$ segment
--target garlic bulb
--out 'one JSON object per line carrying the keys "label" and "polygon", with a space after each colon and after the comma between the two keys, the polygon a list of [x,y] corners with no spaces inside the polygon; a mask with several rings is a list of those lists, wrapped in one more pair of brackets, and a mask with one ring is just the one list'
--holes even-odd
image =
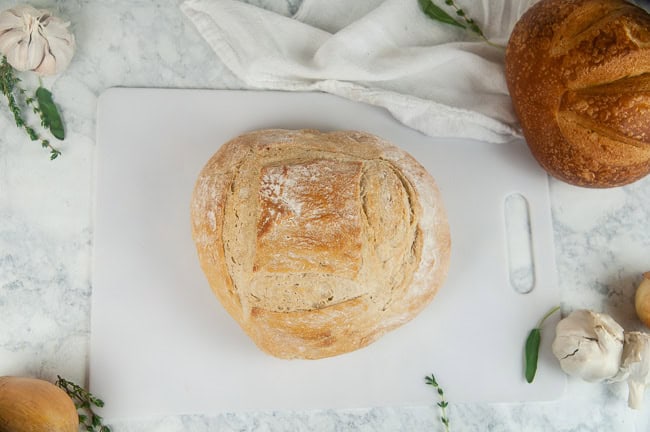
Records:
{"label": "garlic bulb", "polygon": [[615,320],[608,315],[594,312],[589,310],[576,310],[559,322],[556,328],[556,336],[552,346],[552,351],[559,361],[562,369],[568,374],[590,382],[596,382],[611,378],[617,374],[621,361],[624,339],[624,330]]}
{"label": "garlic bulb", "polygon": [[45,10],[39,10],[27,5],[22,5],[3,11],[0,15],[0,54],[4,55],[11,66],[20,71],[34,71],[40,75],[52,75],[62,72],[69,64],[74,53],[75,41],[73,34],[68,30],[69,24],[54,16]]}

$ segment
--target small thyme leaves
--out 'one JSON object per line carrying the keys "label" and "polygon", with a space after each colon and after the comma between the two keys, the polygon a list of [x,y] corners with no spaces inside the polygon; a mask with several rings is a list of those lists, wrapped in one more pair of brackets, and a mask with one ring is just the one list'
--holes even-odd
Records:
{"label": "small thyme leaves", "polygon": [[468,29],[480,37],[488,45],[504,49],[504,46],[494,43],[487,38],[477,23],[461,8],[456,4],[454,0],[444,0],[445,5],[453,9],[454,14],[459,17],[461,21],[455,18],[433,3],[433,0],[417,0],[423,12],[430,18],[434,20],[466,29]]}
{"label": "small thyme leaves", "polygon": [[461,17],[466,24],[469,29],[475,33],[480,37],[486,41],[487,39],[482,31],[472,18],[468,17],[464,10],[457,5],[453,0],[445,0],[445,4],[449,6],[454,9],[457,16]]}
{"label": "small thyme leaves", "polygon": [[[41,89],[47,91],[43,87],[39,87],[35,97],[28,96],[26,90],[20,86],[20,79],[16,76],[14,68],[8,62],[6,56],[2,56],[0,64],[0,90],[5,96],[10,110],[14,118],[17,127],[24,129],[31,141],[40,141],[42,147],[50,151],[50,159],[54,161],[61,153],[59,150],[52,146],[49,140],[42,138],[34,128],[28,125],[16,98],[17,95],[23,98],[26,106],[31,107],[32,111],[40,117],[42,126],[50,129],[54,136],[60,139],[63,130],[58,111],[51,100],[51,92],[49,101],[46,101],[45,105],[41,104],[38,96]],[[58,123],[54,120],[57,126],[54,130],[51,125],[54,121],[51,119],[58,119]]]}
{"label": "small thyme leaves", "polygon": [[101,399],[97,398],[81,387],[71,382],[66,380],[57,375],[57,380],[55,384],[66,392],[73,401],[78,412],[80,426],[87,432],[112,432],[108,426],[102,424],[102,417],[98,415],[93,411],[93,407],[103,407],[104,403]]}
{"label": "small thyme leaves", "polygon": [[437,404],[441,411],[440,421],[445,426],[445,432],[450,432],[449,426],[450,422],[446,412],[446,408],[448,407],[448,403],[445,398],[444,394],[444,390],[439,385],[434,375],[433,374],[425,377],[425,383],[435,388],[437,393],[440,400]]}

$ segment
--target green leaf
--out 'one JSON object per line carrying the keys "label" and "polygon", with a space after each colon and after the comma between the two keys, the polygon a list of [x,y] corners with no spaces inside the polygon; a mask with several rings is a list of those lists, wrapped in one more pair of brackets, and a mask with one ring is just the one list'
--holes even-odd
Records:
{"label": "green leaf", "polygon": [[432,3],[432,0],[417,0],[423,12],[430,18],[437,21],[456,26],[461,28],[465,28],[465,26],[456,20],[441,8]]}
{"label": "green leaf", "polygon": [[525,376],[528,383],[532,383],[536,374],[541,337],[541,330],[545,321],[552,315],[560,309],[559,305],[549,310],[540,320],[535,328],[529,332],[525,345]]}
{"label": "green leaf", "polygon": [[[103,418],[99,415],[93,412],[91,405],[103,406],[103,401],[76,384],[65,380],[59,376],[56,385],[63,389],[74,402],[79,414],[80,425],[90,432],[100,431],[103,432],[111,432],[110,428],[102,424]],[[54,152],[59,152],[53,148],[53,158],[56,157]],[[87,414],[81,414],[80,410],[84,410]]]}
{"label": "green leaf", "polygon": [[438,383],[437,383],[435,378],[433,374],[430,375],[425,377],[426,384],[430,385],[434,387],[438,387]]}
{"label": "green leaf", "polygon": [[541,332],[539,328],[535,328],[530,332],[525,345],[525,376],[528,383],[532,383],[536,374],[541,336]]}
{"label": "green leaf", "polygon": [[469,27],[471,31],[472,31],[482,37],[484,37],[484,35],[480,28],[475,24],[474,23],[470,23]]}
{"label": "green leaf", "polygon": [[426,384],[434,387],[437,391],[440,401],[436,404],[440,409],[441,414],[440,419],[444,426],[445,431],[449,432],[449,419],[446,414],[446,409],[449,405],[445,399],[443,389],[439,386],[434,375],[432,374],[429,376],[425,376],[425,380]]}
{"label": "green leaf", "polygon": [[41,117],[43,124],[43,126],[49,128],[53,136],[60,140],[65,139],[65,134],[62,120],[52,97],[52,93],[48,90],[41,86],[37,89],[35,94],[38,102]]}

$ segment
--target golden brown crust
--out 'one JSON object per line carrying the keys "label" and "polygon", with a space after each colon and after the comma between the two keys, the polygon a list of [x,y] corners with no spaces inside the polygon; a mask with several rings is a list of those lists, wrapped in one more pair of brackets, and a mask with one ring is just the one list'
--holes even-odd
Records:
{"label": "golden brown crust", "polygon": [[514,28],[506,52],[506,77],[514,108],[531,151],[542,167],[552,175],[569,183],[589,187],[612,187],[630,183],[650,173],[650,16],[640,8],[621,0],[542,0],[527,11]]}
{"label": "golden brown crust", "polygon": [[420,164],[402,150],[370,134],[351,131],[324,133],[311,130],[261,130],[242,135],[224,144],[203,169],[197,181],[192,199],[192,230],[202,268],[214,292],[229,313],[262,350],[281,358],[321,358],[356,350],[372,342],[386,332],[410,320],[429,303],[445,279],[449,262],[450,240],[448,224],[440,195],[433,179]]}
{"label": "golden brown crust", "polygon": [[4,432],[19,431],[30,431],[77,432],[79,428],[78,414],[74,403],[65,391],[50,382],[34,378],[10,376],[0,376],[0,431]]}

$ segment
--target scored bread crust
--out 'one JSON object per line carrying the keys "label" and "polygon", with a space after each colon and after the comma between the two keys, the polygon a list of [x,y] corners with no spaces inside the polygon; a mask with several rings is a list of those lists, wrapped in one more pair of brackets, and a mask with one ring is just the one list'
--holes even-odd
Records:
{"label": "scored bread crust", "polygon": [[450,253],[450,233],[442,199],[433,178],[416,160],[402,150],[378,137],[364,132],[266,129],[243,134],[224,144],[203,168],[196,183],[191,202],[192,232],[201,266],[214,293],[227,311],[262,350],[277,357],[314,359],[337,355],[364,347],[385,333],[411,320],[430,302],[446,278]]}
{"label": "scored bread crust", "polygon": [[533,155],[548,173],[566,182],[585,187],[612,187],[627,184],[642,178],[650,172],[650,16],[642,9],[622,0],[542,0],[530,8],[517,23],[513,30],[506,50],[505,67],[506,78],[515,111],[520,121],[524,135]]}

